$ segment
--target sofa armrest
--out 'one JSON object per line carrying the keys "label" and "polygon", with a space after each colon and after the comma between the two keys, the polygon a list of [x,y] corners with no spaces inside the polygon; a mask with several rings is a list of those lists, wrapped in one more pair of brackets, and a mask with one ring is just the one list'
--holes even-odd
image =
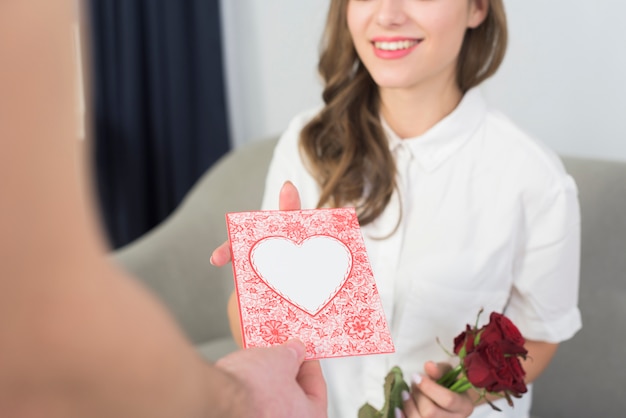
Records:
{"label": "sofa armrest", "polygon": [[626,409],[626,398],[623,394],[623,388],[626,383],[626,367],[624,361],[626,342],[626,163],[577,158],[563,158],[568,171],[577,182],[581,207],[582,222],[581,282],[579,300],[583,324],[582,330],[571,340],[561,344],[555,358],[533,386],[533,412],[542,417],[613,417],[624,416]]}

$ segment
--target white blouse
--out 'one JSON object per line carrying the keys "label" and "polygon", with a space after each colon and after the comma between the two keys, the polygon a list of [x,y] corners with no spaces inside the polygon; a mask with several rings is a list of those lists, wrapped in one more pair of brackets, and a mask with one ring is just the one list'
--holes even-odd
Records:
{"label": "white blouse", "polygon": [[[580,221],[576,185],[553,152],[521,131],[503,115],[488,108],[478,89],[471,89],[454,111],[420,137],[402,140],[384,123],[390,149],[396,160],[398,191],[379,219],[361,229],[396,348],[395,354],[332,359],[322,361],[329,392],[329,417],[334,418],[355,418],[358,408],[367,401],[378,407],[383,406],[383,378],[392,366],[400,365],[408,380],[413,373],[422,372],[425,361],[448,361],[448,357],[436,341],[437,337],[451,352],[453,339],[468,323],[473,324],[480,307],[486,310],[481,319],[485,322],[491,311],[504,312],[516,324],[527,339],[558,342],[571,338],[581,326],[578,298]],[[300,130],[318,110],[295,116],[277,145],[267,178],[263,209],[277,209],[279,190],[286,180],[292,181],[299,190],[303,208],[316,208],[320,187],[305,167],[298,148]],[[502,399],[496,403],[506,412],[495,414],[487,404],[477,407],[472,418],[529,417],[531,396],[529,392],[510,409]],[[403,220],[394,235],[384,239],[395,227],[400,213]]]}

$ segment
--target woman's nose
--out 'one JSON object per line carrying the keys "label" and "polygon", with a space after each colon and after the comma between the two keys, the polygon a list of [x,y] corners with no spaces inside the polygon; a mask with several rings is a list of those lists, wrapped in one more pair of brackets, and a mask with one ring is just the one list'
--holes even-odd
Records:
{"label": "woman's nose", "polygon": [[377,23],[381,26],[386,27],[390,27],[402,25],[406,20],[406,15],[404,9],[404,0],[379,0],[379,7],[377,11]]}

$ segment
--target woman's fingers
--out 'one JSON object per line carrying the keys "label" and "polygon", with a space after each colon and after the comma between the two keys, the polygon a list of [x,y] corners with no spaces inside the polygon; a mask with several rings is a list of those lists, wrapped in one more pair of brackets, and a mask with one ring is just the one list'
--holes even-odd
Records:
{"label": "woman's fingers", "polygon": [[220,267],[225,265],[231,261],[231,257],[230,246],[229,241],[226,241],[214,250],[212,254],[210,259],[210,263],[215,266]]}
{"label": "woman's fingers", "polygon": [[473,409],[473,404],[470,398],[465,394],[459,394],[451,391],[440,385],[434,380],[428,376],[417,374],[413,376],[412,387],[412,397],[422,417],[441,416],[441,412],[447,412],[449,416],[466,417],[472,413]]}
{"label": "woman's fingers", "polygon": [[409,392],[405,391],[402,394],[402,398],[404,402],[403,406],[404,408],[404,412],[396,410],[395,413],[395,418],[422,418],[418,410],[414,399]]}
{"label": "woman's fingers", "polygon": [[297,210],[301,209],[301,203],[298,191],[294,184],[287,180],[282,187],[279,196],[279,210]]}
{"label": "woman's fingers", "polygon": [[428,393],[422,392],[421,387],[424,378],[420,375],[415,375],[413,378],[411,396],[414,404],[418,413],[416,416],[423,417],[434,417],[439,416],[442,408],[430,398]]}
{"label": "woman's fingers", "polygon": [[429,361],[425,363],[424,369],[427,375],[434,380],[436,380],[440,378],[453,367],[448,363],[436,363]]}
{"label": "woman's fingers", "polygon": [[[298,190],[296,188],[291,182],[287,181],[284,184],[279,194],[279,210],[298,210],[301,208],[301,204]],[[231,254],[229,241],[226,241],[214,250],[210,258],[210,263],[215,266],[222,267],[231,261]]]}

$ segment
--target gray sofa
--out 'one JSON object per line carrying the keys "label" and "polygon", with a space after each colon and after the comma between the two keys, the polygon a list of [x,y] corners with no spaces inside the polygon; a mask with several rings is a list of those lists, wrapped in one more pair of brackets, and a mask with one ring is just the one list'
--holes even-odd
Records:
{"label": "gray sofa", "polygon": [[[582,254],[580,303],[585,327],[572,340],[562,344],[556,357],[547,370],[535,384],[533,414],[540,418],[626,417],[626,316],[626,163],[572,158],[563,158],[568,170],[575,178],[579,187],[582,212]],[[209,259],[212,250],[226,239],[225,212],[257,209],[260,205],[265,177],[275,140],[255,143],[232,152],[221,160],[200,179],[177,210],[163,223],[140,239],[117,252],[114,256],[118,262],[144,282],[169,308],[188,336],[207,359],[214,360],[236,348],[229,334],[226,312],[226,302],[233,286],[231,268],[220,269],[210,266]]]}

